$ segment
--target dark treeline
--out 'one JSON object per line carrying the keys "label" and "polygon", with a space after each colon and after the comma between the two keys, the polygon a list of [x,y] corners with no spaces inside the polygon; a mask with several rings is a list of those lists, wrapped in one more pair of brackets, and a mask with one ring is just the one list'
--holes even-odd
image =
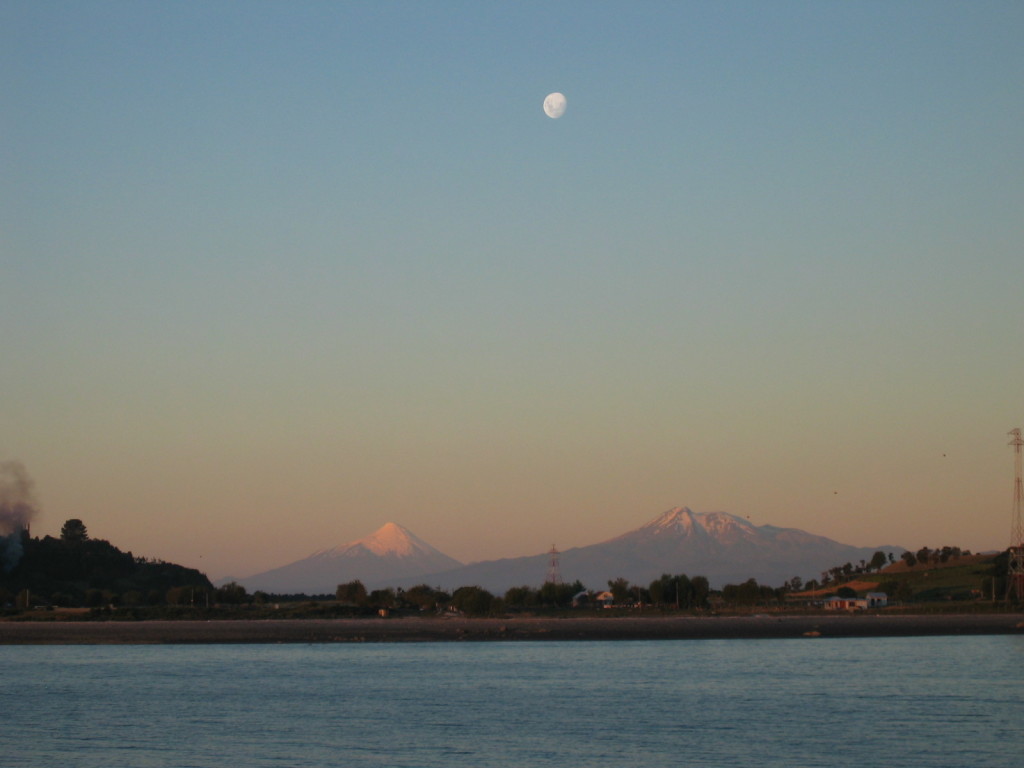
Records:
{"label": "dark treeline", "polygon": [[[407,589],[395,588],[368,590],[359,579],[338,586],[334,595],[248,593],[242,585],[232,582],[215,589],[202,572],[171,563],[132,556],[104,540],[91,538],[81,520],[71,519],[64,524],[60,537],[30,538],[25,531],[17,533],[21,559],[0,572],[0,605],[28,608],[35,606],[150,609],[231,609],[236,607],[279,609],[304,603],[306,612],[340,615],[455,613],[472,616],[548,613],[574,609],[656,608],[660,610],[700,612],[721,607],[782,605],[788,595],[823,588],[853,593],[841,584],[864,574],[879,573],[897,561],[912,569],[957,559],[970,553],[951,546],[904,553],[899,560],[880,551],[869,561],[835,567],[822,573],[821,581],[793,578],[779,587],[761,585],[754,578],[713,591],[706,577],[665,573],[645,586],[620,578],[608,580],[607,588],[589,589],[580,582],[514,586],[498,596],[475,584],[448,591],[424,583]],[[1005,557],[996,559],[988,589],[998,589],[1005,578]],[[883,591],[909,598],[907,584],[882,580]]]}
{"label": "dark treeline", "polygon": [[139,557],[119,549],[106,540],[91,538],[81,520],[71,519],[64,524],[60,537],[31,538],[24,530],[10,535],[20,537],[20,556],[16,563],[0,571],[0,605],[15,605],[22,608],[40,605],[96,607],[114,605],[158,605],[195,603],[197,592],[201,600],[214,591],[207,577],[200,571],[171,563]]}
{"label": "dark treeline", "polygon": [[473,616],[560,612],[569,609],[591,609],[653,607],[686,610],[703,610],[708,608],[711,591],[706,577],[664,574],[647,586],[632,584],[623,578],[610,580],[605,590],[586,589],[580,581],[569,583],[546,582],[538,588],[525,585],[510,588],[501,595],[496,595],[478,585],[464,586],[450,592],[424,584],[407,589],[381,589],[368,592],[360,580],[339,585],[335,596],[337,601],[347,605],[378,610],[408,610],[439,613],[452,612]]}
{"label": "dark treeline", "polygon": [[[504,615],[559,612],[569,609],[655,608],[665,610],[702,611],[710,608],[713,596],[731,595],[733,587],[729,585],[721,592],[712,592],[707,577],[664,574],[647,585],[633,584],[623,578],[609,580],[606,589],[598,590],[588,589],[579,581],[568,583],[547,582],[538,588],[525,585],[510,588],[501,595],[496,595],[479,586],[464,586],[449,592],[424,584],[408,589],[381,589],[368,592],[360,580],[338,585],[335,597],[338,602],[346,605],[377,610],[412,610],[418,612],[454,612],[471,616]],[[773,600],[778,600],[779,590],[758,586],[752,581],[758,600],[767,595]],[[741,590],[737,595],[737,602],[744,602],[747,594]]]}

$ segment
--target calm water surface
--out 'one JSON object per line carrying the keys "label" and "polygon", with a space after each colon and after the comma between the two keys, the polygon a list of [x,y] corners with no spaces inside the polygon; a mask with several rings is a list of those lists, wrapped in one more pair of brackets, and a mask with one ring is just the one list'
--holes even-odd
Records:
{"label": "calm water surface", "polygon": [[458,767],[463,766],[638,766],[1019,766],[1024,742],[1024,637],[939,638],[363,645],[60,646],[0,647],[5,682],[0,690],[0,764],[7,768],[71,766],[77,768],[328,766]]}

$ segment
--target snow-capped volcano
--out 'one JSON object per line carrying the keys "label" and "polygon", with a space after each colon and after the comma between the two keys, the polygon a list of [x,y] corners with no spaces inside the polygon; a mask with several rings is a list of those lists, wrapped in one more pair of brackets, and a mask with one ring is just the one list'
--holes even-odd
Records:
{"label": "snow-capped volcano", "polygon": [[753,539],[758,537],[758,528],[737,516],[722,512],[696,513],[686,507],[677,507],[667,511],[635,530],[611,540],[612,542],[628,538],[643,539],[652,539],[660,537],[708,537],[722,541],[735,541],[743,539]]}
{"label": "snow-capped volcano", "polygon": [[424,574],[458,568],[460,563],[431,546],[402,526],[389,521],[369,536],[349,543],[317,551],[308,557],[284,566],[239,580],[249,591],[261,590],[272,593],[298,593],[315,594],[334,593],[339,584],[359,579],[369,588],[394,584],[401,580],[418,577]]}
{"label": "snow-capped volcano", "polygon": [[[744,518],[724,512],[697,513],[686,507],[676,507],[665,512],[638,528],[604,542],[565,550],[560,555],[560,572],[564,581],[580,580],[587,588],[601,589],[612,579],[623,577],[636,584],[646,585],[664,573],[706,576],[715,588],[753,578],[763,585],[778,586],[795,576],[817,578],[822,571],[843,563],[869,559],[876,550],[902,552],[900,547],[858,548],[796,529],[754,525]],[[428,581],[449,588],[469,584],[478,584],[488,589],[500,591],[519,584],[541,585],[550,559],[546,553],[533,556],[475,563],[445,573],[432,575]]]}
{"label": "snow-capped volcano", "polygon": [[353,542],[316,552],[310,557],[352,557],[368,552],[380,557],[405,558],[431,558],[439,555],[443,558],[447,557],[402,526],[393,522],[389,522],[368,536]]}
{"label": "snow-capped volcano", "polygon": [[[609,580],[623,577],[635,584],[646,585],[664,573],[706,576],[715,588],[753,578],[763,585],[778,586],[795,576],[817,578],[823,570],[845,563],[869,560],[876,550],[898,553],[903,549],[889,546],[863,548],[847,545],[797,529],[753,524],[747,519],[724,512],[700,513],[678,506],[659,515],[638,528],[604,542],[565,550],[560,555],[560,574],[566,582],[581,581],[587,588],[603,589]],[[278,593],[334,594],[337,585],[359,579],[370,589],[388,586],[405,587],[424,582],[450,589],[474,584],[499,593],[518,585],[541,586],[551,558],[547,553],[461,565],[397,524],[389,522],[366,538],[318,551],[303,560],[240,580],[247,589]]]}

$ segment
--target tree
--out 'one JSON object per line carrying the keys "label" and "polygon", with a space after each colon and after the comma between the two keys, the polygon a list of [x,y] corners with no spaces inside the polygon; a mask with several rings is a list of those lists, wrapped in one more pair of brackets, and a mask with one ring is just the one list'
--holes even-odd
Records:
{"label": "tree", "polygon": [[486,615],[491,611],[495,598],[491,593],[478,586],[468,586],[457,589],[452,595],[451,604],[457,610],[469,616],[481,616]]}
{"label": "tree", "polygon": [[80,543],[88,540],[89,536],[85,524],[79,519],[68,519],[61,528],[61,540],[68,543]]}
{"label": "tree", "polygon": [[[50,597],[50,603],[55,606],[64,607],[69,607],[75,604],[74,598],[69,594],[65,592],[55,592]],[[0,602],[3,602],[1,595],[0,597]]]}
{"label": "tree", "polygon": [[911,568],[915,566],[917,562],[917,559],[913,553],[909,551],[906,551],[901,554],[901,558],[907,566]]}
{"label": "tree", "polygon": [[899,585],[895,592],[895,597],[902,602],[910,601],[913,597],[914,592],[911,584],[908,580],[904,580],[900,581]]}
{"label": "tree", "polygon": [[336,601],[358,606],[364,605],[367,601],[367,591],[361,580],[354,580],[354,581],[339,585],[336,590]]}
{"label": "tree", "polygon": [[649,584],[648,589],[651,598],[651,602],[656,605],[663,604],[666,600],[665,594],[666,588],[672,577],[668,574],[663,574],[660,578],[656,579]]}
{"label": "tree", "polygon": [[754,578],[751,578],[739,585],[727,584],[722,591],[722,596],[725,602],[733,604],[752,605],[759,603],[765,598],[765,594]]}
{"label": "tree", "polygon": [[573,596],[584,590],[584,588],[581,582],[577,581],[571,584],[563,583],[545,582],[539,591],[538,596],[540,601],[543,606],[552,607],[571,607]]}
{"label": "tree", "polygon": [[899,582],[894,579],[889,579],[880,583],[877,590],[891,596],[895,596],[899,588]]}
{"label": "tree", "polygon": [[433,588],[426,584],[421,584],[410,588],[402,594],[402,598],[407,602],[418,607],[421,611],[434,610],[438,608],[439,603],[445,602],[451,598],[447,593]]}
{"label": "tree", "polygon": [[675,577],[676,601],[677,607],[681,608],[688,609],[694,606],[694,587],[690,578],[684,574],[680,574]]}
{"label": "tree", "polygon": [[198,606],[207,607],[210,603],[210,592],[205,588],[201,586],[188,586],[186,585],[173,587],[168,590],[165,597],[167,604],[172,605],[187,606]]}
{"label": "tree", "polygon": [[871,570],[878,571],[885,566],[888,561],[885,552],[880,550],[875,552],[870,561],[869,566]]}
{"label": "tree", "polygon": [[396,604],[396,595],[393,589],[388,588],[371,591],[367,599],[371,605],[377,608],[393,608]]}
{"label": "tree", "polygon": [[234,582],[230,582],[217,589],[215,596],[215,600],[219,603],[236,605],[244,603],[248,601],[248,595],[245,587]]}
{"label": "tree", "polygon": [[520,610],[535,607],[539,604],[539,593],[531,587],[525,586],[513,587],[507,590],[504,596],[505,603],[507,607]]}
{"label": "tree", "polygon": [[608,581],[608,586],[613,596],[615,604],[623,604],[629,599],[630,587],[628,580],[622,577]]}
{"label": "tree", "polygon": [[651,602],[660,605],[670,605],[680,608],[691,608],[693,601],[693,589],[690,578],[683,574],[676,575],[662,574],[662,576],[651,583],[647,590]]}
{"label": "tree", "polygon": [[710,595],[710,584],[706,577],[698,575],[699,576],[693,576],[690,580],[692,599],[692,607],[700,609],[704,609],[708,607],[708,599]]}

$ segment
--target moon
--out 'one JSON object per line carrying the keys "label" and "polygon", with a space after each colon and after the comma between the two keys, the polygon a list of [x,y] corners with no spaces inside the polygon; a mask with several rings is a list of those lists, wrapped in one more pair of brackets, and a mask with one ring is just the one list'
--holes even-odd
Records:
{"label": "moon", "polygon": [[554,92],[545,97],[543,104],[543,109],[546,115],[553,119],[558,119],[565,113],[567,105],[567,101],[564,95],[559,92]]}

